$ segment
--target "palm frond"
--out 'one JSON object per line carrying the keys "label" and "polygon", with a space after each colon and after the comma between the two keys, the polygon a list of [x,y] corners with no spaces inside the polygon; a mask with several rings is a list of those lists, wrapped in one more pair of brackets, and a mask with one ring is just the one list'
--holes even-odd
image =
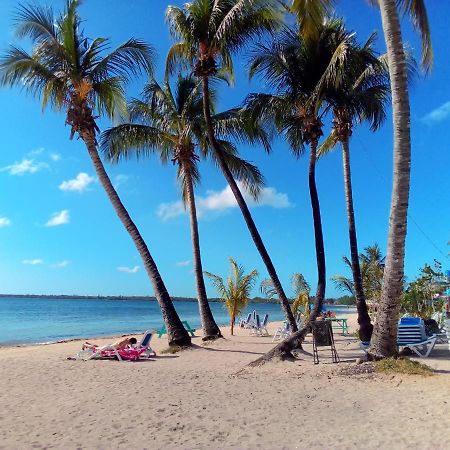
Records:
{"label": "palm frond", "polygon": [[320,32],[320,27],[328,17],[332,17],[334,10],[335,0],[291,0],[292,4],[289,9],[296,14],[299,25],[300,32],[305,39],[310,40],[318,39],[317,38]]}
{"label": "palm frond", "polygon": [[317,157],[320,158],[326,155],[335,148],[335,147],[338,142],[335,132],[334,128],[317,149]]}
{"label": "palm frond", "polygon": [[332,277],[332,280],[336,288],[336,289],[350,293],[351,295],[355,295],[354,285],[352,280],[343,276],[339,275]]}
{"label": "palm frond", "polygon": [[134,39],[130,39],[107,55],[95,65],[91,72],[91,76],[94,81],[104,78],[106,74],[119,76],[126,80],[132,75],[138,75],[143,72],[151,75],[154,69],[155,49],[145,42]]}
{"label": "palm frond", "polygon": [[[231,143],[219,140],[218,142],[221,148],[222,154],[226,164],[235,179],[239,181],[247,192],[257,201],[261,190],[265,183],[264,177],[256,166],[236,155],[236,149]],[[213,159],[217,163],[217,162]]]}
{"label": "palm frond", "polygon": [[149,126],[134,124],[123,124],[104,131],[101,136],[99,144],[102,152],[109,161],[116,163],[123,159],[127,159],[131,157],[139,158],[143,156],[150,156],[160,145],[162,140],[159,130]]}
{"label": "palm frond", "polygon": [[431,70],[433,63],[434,57],[431,39],[431,32],[429,24],[428,17],[424,0],[397,0],[397,3],[400,13],[409,16],[412,23],[416,30],[418,30],[421,36],[422,48],[422,65],[427,72]]}
{"label": "palm frond", "polygon": [[29,5],[27,6],[23,5],[18,8],[15,16],[16,26],[16,35],[20,38],[28,37],[37,42],[45,42],[49,40],[54,42],[58,42],[58,33],[55,24],[55,17],[52,8],[49,6]]}
{"label": "palm frond", "polygon": [[31,94],[41,96],[43,109],[49,102],[56,109],[61,109],[65,104],[67,92],[66,82],[63,77],[58,77],[42,63],[37,57],[30,56],[25,50],[12,46],[8,50],[0,59],[0,85],[17,86],[21,87]]}

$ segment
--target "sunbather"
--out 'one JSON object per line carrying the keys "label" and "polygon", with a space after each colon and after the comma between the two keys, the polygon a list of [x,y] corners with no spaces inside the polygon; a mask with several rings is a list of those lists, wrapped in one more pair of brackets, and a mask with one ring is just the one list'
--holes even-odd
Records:
{"label": "sunbather", "polygon": [[[116,342],[111,345],[111,347],[113,347],[118,350],[126,348],[129,345],[134,345],[137,343],[137,339],[134,337],[129,337],[131,338],[126,338]],[[94,350],[97,348],[102,347],[100,346],[86,341],[82,346],[82,350],[84,350],[89,349]]]}

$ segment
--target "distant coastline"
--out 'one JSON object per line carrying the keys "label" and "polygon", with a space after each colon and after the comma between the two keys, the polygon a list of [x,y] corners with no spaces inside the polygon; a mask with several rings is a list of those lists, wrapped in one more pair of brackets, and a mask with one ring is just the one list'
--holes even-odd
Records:
{"label": "distant coastline", "polygon": [[[87,295],[55,295],[33,294],[0,294],[0,300],[3,298],[39,299],[51,299],[78,300],[82,299],[89,300],[106,300],[125,301],[129,300],[140,301],[156,301],[155,296],[126,296],[122,295],[112,296],[105,296],[97,295],[99,296]],[[354,302],[346,302],[341,300],[349,299],[352,297],[346,296],[336,298],[326,298],[323,304],[334,305],[354,305]],[[280,303],[277,298],[269,299],[262,297],[254,297],[249,300],[250,303],[259,304],[267,303],[274,304]],[[182,302],[197,302],[197,298],[185,297],[171,297],[173,301]],[[213,297],[208,299],[209,302],[223,302],[220,298]],[[292,303],[293,299],[287,299]],[[312,297],[311,302],[315,299]]]}
{"label": "distant coastline", "polygon": [[[129,300],[142,301],[156,301],[155,296],[125,296],[121,295],[115,296],[108,296],[76,295],[55,295],[33,294],[0,294],[0,298],[7,298],[40,299],[54,299],[77,300],[83,299],[90,300],[112,300],[125,301]],[[274,299],[269,300],[260,297],[256,297],[250,300],[251,303],[278,303],[278,300]],[[183,297],[171,297],[173,301],[184,302],[197,302],[197,298]],[[221,298],[209,298],[209,302],[221,302]]]}

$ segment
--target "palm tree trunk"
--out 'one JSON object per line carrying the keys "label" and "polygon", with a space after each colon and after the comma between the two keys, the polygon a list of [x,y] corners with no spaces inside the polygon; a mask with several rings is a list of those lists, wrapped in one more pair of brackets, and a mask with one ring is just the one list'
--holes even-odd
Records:
{"label": "palm tree trunk", "polygon": [[294,333],[267,353],[250,364],[252,366],[258,366],[274,358],[287,359],[293,359],[292,350],[301,348],[302,342],[311,328],[311,323],[315,321],[318,315],[321,311],[325,295],[326,283],[326,274],[325,257],[323,237],[319,199],[316,186],[315,173],[317,154],[318,139],[311,140],[311,147],[308,177],[314,227],[317,265],[318,279],[317,289],[314,302],[314,306],[309,318],[301,330]]}
{"label": "palm tree trunk", "polygon": [[320,313],[325,295],[326,283],[326,275],[325,256],[321,218],[320,205],[316,185],[315,173],[317,156],[317,147],[318,143],[315,138],[311,143],[311,147],[308,176],[311,204],[313,215],[316,253],[318,280],[316,295],[316,300],[314,304],[314,311],[318,305],[320,308],[316,313],[316,315]]}
{"label": "palm tree trunk", "polygon": [[349,138],[347,137],[342,142],[343,169],[344,175],[345,192],[348,223],[352,273],[353,278],[358,316],[359,332],[359,337],[361,341],[370,341],[373,328],[366,304],[365,297],[363,289],[361,271],[359,261],[359,255],[357,241],[356,227],[354,213],[352,187],[349,148]]}
{"label": "palm tree trunk", "polygon": [[195,274],[199,308],[202,326],[204,335],[203,340],[212,340],[222,336],[220,330],[215,321],[208,302],[203,275],[200,247],[197,217],[194,190],[192,179],[189,172],[185,171],[186,177],[185,181],[187,201],[189,207],[191,236],[193,249],[194,269]]}
{"label": "palm tree trunk", "polygon": [[148,275],[152,283],[154,289],[155,295],[161,309],[168,336],[169,345],[187,346],[191,345],[191,339],[181,322],[154,261],[145,242],[121,201],[110,180],[106,172],[97,150],[95,135],[94,131],[81,131],[80,135],[85,143],[90,157],[97,175],[106,193],[118,216],[128,232],[134,243],[141,257]]}
{"label": "palm tree trunk", "polygon": [[260,254],[279,297],[279,299],[287,319],[291,327],[295,332],[298,329],[288,300],[285,294],[273,264],[251,215],[247,205],[237,184],[222,155],[221,149],[219,147],[216,140],[212,123],[209,100],[209,91],[208,76],[202,76],[203,88],[203,99],[204,113],[209,142],[215,151],[215,156],[241,210],[243,216],[254,242],[257,249]]}
{"label": "palm tree trunk", "polygon": [[397,355],[397,325],[400,308],[400,297],[402,292],[404,279],[404,264],[410,182],[411,149],[410,136],[410,110],[408,90],[406,64],[396,0],[379,0],[383,28],[387,49],[392,97],[394,142],[393,157],[393,187],[391,201],[386,262],[384,272],[381,297],[378,307],[377,317],[369,351],[369,357],[376,359]]}

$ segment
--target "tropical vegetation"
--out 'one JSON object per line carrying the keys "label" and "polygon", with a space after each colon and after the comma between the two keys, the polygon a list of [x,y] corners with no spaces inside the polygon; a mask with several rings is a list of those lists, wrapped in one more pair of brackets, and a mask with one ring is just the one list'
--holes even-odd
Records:
{"label": "tropical vegetation", "polygon": [[230,258],[230,274],[226,281],[218,275],[205,271],[205,275],[211,279],[213,285],[216,289],[228,312],[230,317],[230,332],[233,336],[236,318],[244,311],[247,306],[252,289],[258,276],[257,270],[253,270],[249,273],[245,274],[244,268],[240,265],[232,258]]}

